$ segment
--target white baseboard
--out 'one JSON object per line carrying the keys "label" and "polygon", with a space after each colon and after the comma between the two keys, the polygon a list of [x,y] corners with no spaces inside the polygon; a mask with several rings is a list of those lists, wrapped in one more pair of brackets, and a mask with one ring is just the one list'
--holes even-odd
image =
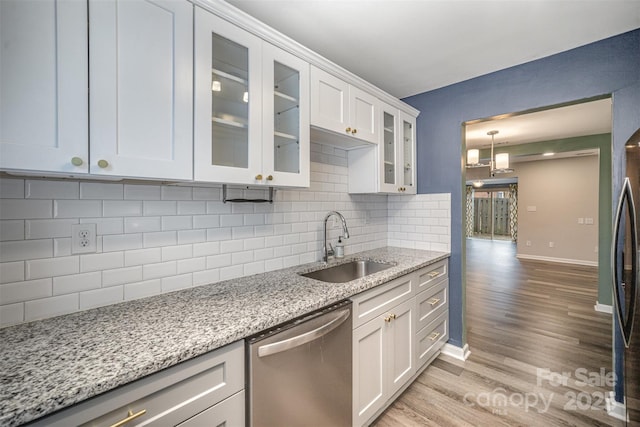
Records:
{"label": "white baseboard", "polygon": [[516,258],[520,259],[524,259],[542,261],[558,263],[591,266],[597,267],[599,262],[595,261],[580,260],[560,258],[540,256],[523,254],[517,254]]}
{"label": "white baseboard", "polygon": [[606,408],[608,415],[619,420],[626,421],[628,422],[629,420],[626,413],[626,407],[625,403],[620,403],[615,400],[615,396],[613,391],[610,391],[605,398]]}
{"label": "white baseboard", "polygon": [[455,346],[449,343],[445,343],[441,350],[441,353],[452,357],[459,360],[464,361],[468,358],[471,352],[470,352],[468,344],[466,344],[462,347]]}
{"label": "white baseboard", "polygon": [[594,307],[595,311],[604,313],[611,314],[613,313],[613,309],[612,305],[609,305],[601,304],[598,302],[597,301]]}

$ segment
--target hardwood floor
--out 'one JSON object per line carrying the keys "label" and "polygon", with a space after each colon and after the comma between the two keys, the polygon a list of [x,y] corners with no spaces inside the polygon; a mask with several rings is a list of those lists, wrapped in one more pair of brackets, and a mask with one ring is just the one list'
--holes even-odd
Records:
{"label": "hardwood floor", "polygon": [[472,353],[465,363],[442,354],[374,423],[375,427],[398,426],[623,426],[622,422],[607,415],[604,398],[612,388],[611,331],[611,315],[595,312],[594,307],[597,297],[597,268],[515,259],[515,244],[472,239],[467,241],[467,264],[466,313],[467,339]]}

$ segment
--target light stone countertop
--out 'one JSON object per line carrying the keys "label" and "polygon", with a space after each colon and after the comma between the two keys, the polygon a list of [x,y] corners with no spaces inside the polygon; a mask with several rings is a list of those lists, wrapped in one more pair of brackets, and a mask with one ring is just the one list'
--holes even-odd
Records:
{"label": "light stone countertop", "polygon": [[397,264],[392,268],[347,283],[333,284],[302,277],[298,275],[324,267],[318,262],[197,287],[0,329],[0,426],[15,426],[28,422],[140,378],[336,302],[448,257],[448,253],[388,247],[350,255],[330,265],[340,264],[353,259],[368,259]]}

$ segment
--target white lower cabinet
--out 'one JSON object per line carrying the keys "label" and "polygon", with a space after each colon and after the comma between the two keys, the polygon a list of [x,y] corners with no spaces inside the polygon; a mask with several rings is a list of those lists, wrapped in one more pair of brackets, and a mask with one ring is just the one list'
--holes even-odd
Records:
{"label": "white lower cabinet", "polygon": [[244,341],[239,341],[225,347],[197,357],[143,378],[78,404],[37,421],[33,426],[111,426],[129,418],[132,425],[173,426],[192,426],[215,425],[243,426],[245,413],[244,382]]}
{"label": "white lower cabinet", "polygon": [[353,426],[369,425],[395,399],[438,354],[448,339],[448,278],[447,259],[434,264],[353,297]]}

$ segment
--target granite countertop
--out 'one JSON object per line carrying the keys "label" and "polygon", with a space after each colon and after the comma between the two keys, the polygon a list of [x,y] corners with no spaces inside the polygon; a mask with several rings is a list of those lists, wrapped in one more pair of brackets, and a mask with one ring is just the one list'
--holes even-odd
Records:
{"label": "granite countertop", "polygon": [[302,277],[297,273],[307,273],[324,267],[318,262],[197,287],[0,329],[0,426],[20,425],[158,371],[341,300],[448,257],[448,253],[388,247],[354,254],[330,264],[339,264],[354,259],[368,259],[396,264],[393,268],[343,284],[333,284]]}

